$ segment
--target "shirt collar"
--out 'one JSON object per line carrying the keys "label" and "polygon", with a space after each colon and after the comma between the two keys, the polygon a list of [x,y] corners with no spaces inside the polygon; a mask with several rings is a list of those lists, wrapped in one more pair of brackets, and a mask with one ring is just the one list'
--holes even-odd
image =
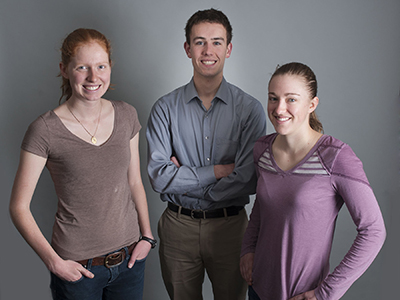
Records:
{"label": "shirt collar", "polygon": [[[228,104],[231,102],[231,98],[229,96],[229,90],[228,85],[225,79],[226,78],[223,78],[220,86],[214,98],[216,98],[220,100],[226,104]],[[185,90],[184,94],[185,98],[185,102],[188,103],[192,100],[196,98],[200,99],[196,90],[193,79],[193,77],[190,82],[188,84]]]}

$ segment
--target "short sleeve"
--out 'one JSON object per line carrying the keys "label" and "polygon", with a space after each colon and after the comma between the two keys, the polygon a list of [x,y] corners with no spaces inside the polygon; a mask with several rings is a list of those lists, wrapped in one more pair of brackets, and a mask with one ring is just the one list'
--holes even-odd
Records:
{"label": "short sleeve", "polygon": [[116,106],[121,110],[121,114],[124,116],[124,120],[121,121],[127,125],[129,124],[131,132],[130,137],[130,139],[134,138],[138,132],[139,132],[142,127],[139,121],[137,112],[135,108],[131,105],[125,102],[121,101],[115,101]]}
{"label": "short sleeve", "polygon": [[24,138],[22,142],[21,149],[42,157],[48,158],[49,152],[50,151],[49,146],[49,132],[48,127],[43,117],[44,116],[40,116],[32,123],[31,123],[26,132]]}
{"label": "short sleeve", "polygon": [[138,118],[137,112],[135,108],[131,106],[132,110],[131,115],[131,120],[133,123],[133,129],[131,137],[132,138],[140,131],[141,127],[141,125]]}

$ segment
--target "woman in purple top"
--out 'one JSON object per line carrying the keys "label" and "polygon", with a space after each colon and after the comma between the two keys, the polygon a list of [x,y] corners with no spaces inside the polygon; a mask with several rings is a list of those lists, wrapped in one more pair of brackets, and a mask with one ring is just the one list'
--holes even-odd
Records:
{"label": "woman in purple top", "polygon": [[[318,300],[339,299],[370,265],[383,245],[386,233],[380,209],[363,169],[362,164],[348,145],[330,136],[322,134],[322,126],[315,114],[318,103],[316,78],[311,68],[299,63],[290,63],[277,68],[269,83],[268,115],[277,133],[261,137],[255,145],[254,156],[258,177],[257,196],[242,246],[241,269],[242,275],[249,285],[249,299],[278,300],[298,300],[303,299]],[[339,265],[330,273],[329,260],[337,215],[343,204],[347,206],[358,232],[353,244]]]}

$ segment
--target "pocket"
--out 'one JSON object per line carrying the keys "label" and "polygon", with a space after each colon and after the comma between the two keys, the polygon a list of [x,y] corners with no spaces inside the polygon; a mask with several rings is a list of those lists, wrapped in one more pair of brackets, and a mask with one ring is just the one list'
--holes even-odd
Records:
{"label": "pocket", "polygon": [[76,284],[82,281],[83,281],[83,280],[85,276],[81,274],[81,276],[78,280],[74,281],[64,281],[67,282],[71,284]]}
{"label": "pocket", "polygon": [[135,264],[138,263],[142,263],[146,261],[147,257],[147,255],[145,258],[136,260],[135,263]]}
{"label": "pocket", "polygon": [[82,281],[83,281],[83,280],[85,276],[82,273],[80,278],[74,281],[71,281],[65,280],[61,278],[53,273],[51,273],[52,281],[59,281],[65,284],[76,284]]}

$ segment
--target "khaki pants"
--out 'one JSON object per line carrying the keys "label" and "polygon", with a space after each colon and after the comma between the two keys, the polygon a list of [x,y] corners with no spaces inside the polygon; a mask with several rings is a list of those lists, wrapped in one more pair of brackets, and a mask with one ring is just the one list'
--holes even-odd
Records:
{"label": "khaki pants", "polygon": [[165,286],[171,299],[176,300],[202,300],[202,287],[206,270],[211,282],[215,300],[245,300],[247,285],[241,276],[239,266],[241,245],[242,239],[248,223],[247,215],[245,209],[241,210],[237,216],[208,219],[195,219],[172,211],[167,208],[161,217],[158,224],[158,232],[160,239],[160,246],[159,251],[162,274]]}

